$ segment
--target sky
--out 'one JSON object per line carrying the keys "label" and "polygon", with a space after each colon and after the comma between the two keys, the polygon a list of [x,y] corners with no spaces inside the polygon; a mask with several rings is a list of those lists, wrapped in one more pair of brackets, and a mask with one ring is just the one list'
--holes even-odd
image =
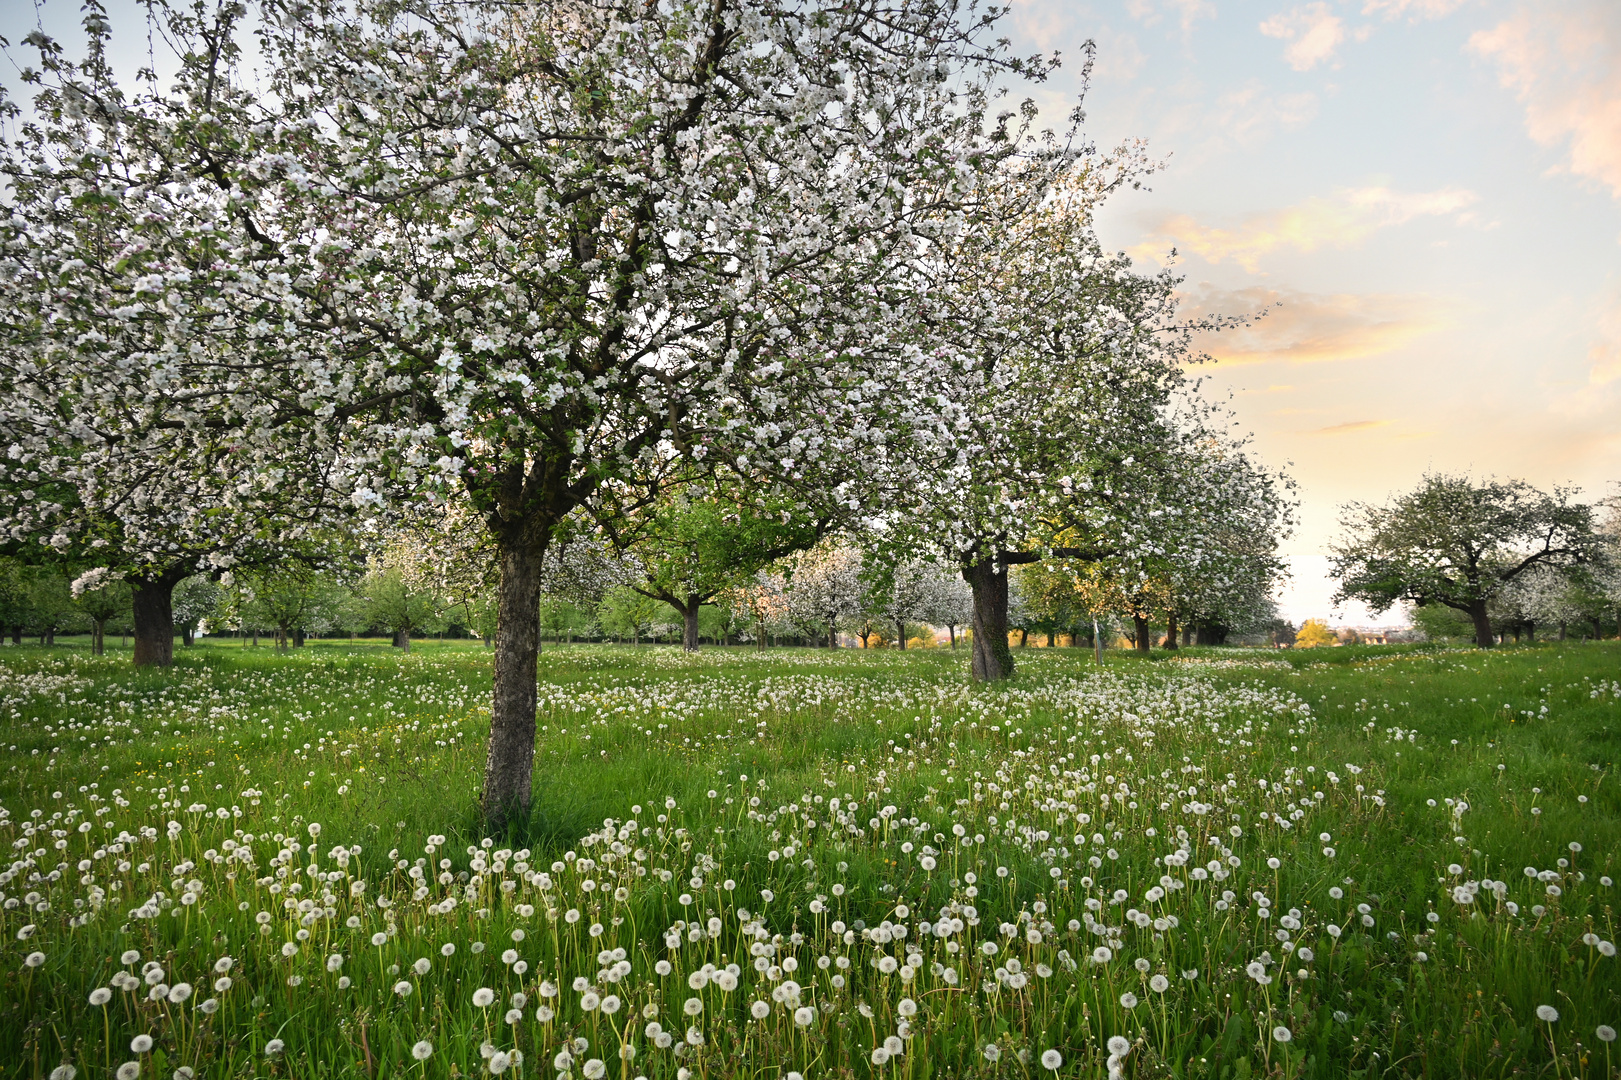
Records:
{"label": "sky", "polygon": [[[1621,479],[1621,0],[1371,0],[1243,3],[1226,0],[1014,0],[1004,28],[1018,54],[1058,52],[1062,65],[1047,82],[1014,91],[1037,100],[1045,122],[1059,128],[1080,97],[1084,46],[1096,43],[1085,134],[1103,150],[1140,138],[1159,167],[1144,190],[1116,194],[1098,217],[1103,242],[1152,268],[1174,263],[1190,313],[1265,313],[1248,328],[1204,339],[1206,389],[1229,400],[1239,426],[1263,462],[1287,470],[1299,484],[1300,525],[1284,547],[1293,571],[1279,606],[1286,617],[1362,625],[1400,624],[1403,614],[1333,608],[1327,556],[1343,503],[1384,500],[1434,470],[1522,478],[1540,486],[1575,485],[1592,498],[1616,493]],[[79,16],[75,1],[0,0],[0,33],[22,61],[21,38],[38,24],[70,41]],[[130,70],[148,57],[147,31],[134,0],[111,0],[114,57]],[[1,58],[0,81],[15,89],[15,67]]]}
{"label": "sky", "polygon": [[1046,84],[1027,91],[1057,126],[1079,94],[1083,45],[1097,45],[1085,130],[1102,150],[1139,137],[1162,166],[1145,190],[1115,195],[1098,219],[1102,241],[1151,267],[1175,262],[1189,310],[1199,314],[1266,313],[1248,329],[1205,339],[1207,389],[1225,396],[1263,462],[1286,469],[1300,483],[1300,527],[1285,545],[1294,573],[1280,604],[1286,617],[1363,625],[1400,623],[1400,611],[1377,618],[1359,607],[1332,608],[1327,556],[1345,502],[1386,500],[1432,470],[1522,478],[1540,486],[1576,485],[1592,498],[1616,493],[1621,479],[1621,0],[1376,0],[1238,3],[1227,0],[1013,0],[1009,32],[1017,53],[1059,52],[1064,66]]}

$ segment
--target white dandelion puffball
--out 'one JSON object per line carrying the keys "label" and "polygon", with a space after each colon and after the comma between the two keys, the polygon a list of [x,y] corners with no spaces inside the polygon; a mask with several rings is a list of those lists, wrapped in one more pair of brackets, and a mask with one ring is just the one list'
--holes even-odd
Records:
{"label": "white dandelion puffball", "polygon": [[193,992],[193,988],[190,983],[180,982],[171,987],[169,992],[168,999],[174,1003],[183,1003],[190,998]]}
{"label": "white dandelion puffball", "polygon": [[121,955],[120,959],[122,964],[127,965],[134,965],[140,961],[140,953],[136,950],[128,950]]}
{"label": "white dandelion puffball", "polygon": [[608,995],[601,1000],[600,1007],[602,1012],[606,1015],[613,1015],[617,1013],[622,1006],[621,1000],[615,995]]}
{"label": "white dandelion puffball", "polygon": [[433,1047],[430,1041],[422,1040],[414,1044],[411,1052],[414,1059],[420,1061],[426,1061],[433,1053]]}
{"label": "white dandelion puffball", "polygon": [[1616,1030],[1612,1027],[1608,1025],[1598,1025],[1596,1032],[1597,1038],[1601,1041],[1607,1043],[1615,1041],[1616,1037]]}
{"label": "white dandelion puffball", "polygon": [[1291,1041],[1292,1037],[1292,1032],[1285,1026],[1279,1025],[1274,1028],[1272,1032],[1273,1040],[1279,1043],[1287,1043]]}
{"label": "white dandelion puffball", "polygon": [[137,1080],[140,1074],[140,1063],[137,1061],[130,1061],[121,1065],[116,1072],[116,1080]]}
{"label": "white dandelion puffball", "polygon": [[918,1010],[916,1002],[909,998],[903,998],[898,1004],[897,1011],[902,1017],[909,1018],[915,1016]]}
{"label": "white dandelion puffball", "polygon": [[153,1043],[152,1037],[148,1034],[143,1033],[134,1037],[131,1041],[130,1046],[131,1052],[138,1055],[147,1053],[152,1049]]}
{"label": "white dandelion puffball", "polygon": [[412,993],[413,987],[411,983],[407,981],[401,980],[394,985],[393,990],[399,997],[403,998],[407,997]]}
{"label": "white dandelion puffball", "polygon": [[1129,1053],[1131,1046],[1130,1041],[1124,1037],[1116,1035],[1107,1040],[1106,1046],[1111,1056],[1122,1057]]}
{"label": "white dandelion puffball", "polygon": [[77,1071],[76,1067],[71,1064],[62,1064],[53,1069],[49,1075],[49,1080],[72,1080],[76,1077]]}
{"label": "white dandelion puffball", "polygon": [[1122,1007],[1128,1010],[1135,1009],[1140,1002],[1136,995],[1130,992],[1124,992],[1120,998],[1120,1003]]}
{"label": "white dandelion puffball", "polygon": [[46,957],[44,953],[35,951],[27,955],[24,962],[26,967],[33,968],[38,968],[44,964]]}
{"label": "white dandelion puffball", "polygon": [[582,1069],[583,1076],[588,1080],[599,1080],[606,1075],[607,1068],[606,1063],[600,1059],[588,1059]]}
{"label": "white dandelion puffball", "polygon": [[815,1010],[808,1006],[802,1006],[794,1012],[794,1019],[797,1024],[802,1027],[808,1027],[815,1021]]}
{"label": "white dandelion puffball", "polygon": [[873,1049],[871,1056],[871,1060],[874,1065],[879,1066],[887,1064],[890,1056],[888,1051],[884,1046],[880,1046]]}
{"label": "white dandelion puffball", "polygon": [[1152,990],[1157,993],[1164,993],[1169,987],[1169,980],[1163,974],[1156,974],[1149,980],[1149,985]]}
{"label": "white dandelion puffball", "polygon": [[769,1016],[770,1010],[770,1005],[766,1002],[762,1000],[756,1000],[750,1007],[751,1015],[757,1020],[764,1020]]}
{"label": "white dandelion puffball", "polygon": [[482,987],[474,992],[472,1000],[474,1005],[481,1008],[488,1007],[494,1002],[495,998],[494,992],[491,989]]}
{"label": "white dandelion puffball", "polygon": [[105,987],[98,987],[90,993],[89,998],[90,1005],[95,1006],[101,1006],[106,1004],[111,998],[111,991]]}
{"label": "white dandelion puffball", "polygon": [[1557,1011],[1554,1007],[1547,1005],[1539,1005],[1536,1010],[1536,1015],[1539,1020],[1549,1023],[1554,1023],[1558,1021],[1559,1015]]}
{"label": "white dandelion puffball", "polygon": [[1056,1071],[1062,1066],[1063,1060],[1062,1056],[1058,1050],[1054,1049],[1048,1049],[1041,1054],[1040,1061],[1042,1067],[1052,1071]]}
{"label": "white dandelion puffball", "polygon": [[425,976],[431,971],[432,965],[430,960],[424,957],[417,960],[413,963],[412,967],[418,976]]}
{"label": "white dandelion puffball", "polygon": [[1001,1053],[1000,1049],[994,1042],[986,1045],[983,1052],[985,1057],[988,1061],[993,1063],[999,1060]]}
{"label": "white dandelion puffball", "polygon": [[267,1057],[271,1057],[281,1054],[285,1047],[285,1042],[278,1038],[269,1040],[265,1046],[265,1053]]}

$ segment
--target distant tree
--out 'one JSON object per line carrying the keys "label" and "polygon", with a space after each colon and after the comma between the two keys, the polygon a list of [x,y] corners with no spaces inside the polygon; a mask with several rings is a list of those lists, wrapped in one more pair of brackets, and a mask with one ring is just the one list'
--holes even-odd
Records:
{"label": "distant tree", "polygon": [[104,568],[97,568],[72,581],[70,588],[74,604],[90,619],[92,627],[92,651],[95,656],[105,655],[105,627],[109,620],[131,610],[131,589],[128,583],[110,573]]}
{"label": "distant tree", "polygon": [[792,502],[747,495],[740,487],[708,483],[691,483],[638,512],[621,517],[605,514],[600,517],[616,546],[630,554],[643,573],[630,587],[673,608],[681,616],[683,649],[694,652],[699,646],[699,610],[730,588],[746,584],[755,573],[786,556],[814,546],[826,525]]}
{"label": "distant tree", "polygon": [[630,638],[633,644],[639,644],[642,637],[650,633],[664,606],[658,601],[626,586],[616,586],[605,594],[597,609],[597,620],[604,633],[617,638]]}
{"label": "distant tree", "polygon": [[1295,640],[1297,647],[1308,648],[1331,646],[1338,643],[1338,638],[1328,627],[1325,620],[1317,619],[1307,619],[1296,635]]}
{"label": "distant tree", "polygon": [[929,621],[933,615],[967,592],[967,587],[957,574],[948,574],[941,565],[927,560],[908,560],[877,570],[867,596],[867,606],[874,618],[886,620],[896,626],[896,645],[904,651],[907,644],[906,624]]}
{"label": "distant tree", "polygon": [[380,560],[375,562],[356,588],[356,596],[370,624],[390,631],[395,646],[409,653],[411,636],[430,631],[443,624],[442,614],[444,606],[439,595],[434,592],[427,582],[407,568]]}
{"label": "distant tree", "polygon": [[216,613],[221,597],[220,585],[204,575],[195,575],[181,580],[175,585],[171,599],[172,616],[175,627],[181,631],[183,645],[189,647],[193,645],[201,624]]}
{"label": "distant tree", "polygon": [[1547,494],[1520,480],[1476,482],[1466,477],[1430,473],[1416,490],[1396,497],[1386,505],[1348,504],[1341,515],[1348,536],[1332,550],[1332,573],[1340,582],[1335,601],[1357,600],[1380,612],[1406,599],[1421,607],[1435,603],[1466,613],[1474,624],[1476,645],[1490,648],[1495,642],[1489,603],[1509,582],[1538,566],[1567,567],[1585,563],[1598,552],[1591,507],[1573,501],[1573,491],[1560,487]]}
{"label": "distant tree", "polygon": [[867,584],[862,578],[863,560],[860,550],[846,545],[825,542],[788,560],[791,570],[785,587],[790,617],[801,627],[819,638],[825,633],[827,648],[836,647],[837,624],[861,612],[867,596]]}

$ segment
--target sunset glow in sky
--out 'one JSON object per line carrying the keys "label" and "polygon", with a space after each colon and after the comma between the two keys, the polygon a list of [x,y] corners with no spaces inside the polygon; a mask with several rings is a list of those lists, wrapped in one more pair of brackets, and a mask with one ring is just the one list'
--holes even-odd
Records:
{"label": "sunset glow in sky", "polygon": [[[1099,223],[1104,242],[1152,264],[1176,250],[1189,304],[1197,311],[1229,314],[1271,308],[1252,329],[1208,339],[1210,385],[1224,393],[1265,461],[1290,467],[1301,486],[1303,527],[1287,546],[1296,574],[1282,604],[1288,617],[1331,616],[1324,547],[1336,534],[1337,505],[1413,487],[1425,469],[1464,470],[1581,486],[1593,497],[1616,493],[1621,476],[1621,4],[1614,0],[1356,0],[1350,3],[1201,0],[1014,0],[1011,28],[1018,52],[1062,52],[1066,67],[1034,94],[1056,125],[1074,101],[1085,41],[1098,45],[1086,130],[1103,148],[1139,136],[1165,165],[1147,191],[1116,195]],[[1369,622],[1355,608],[1332,621]]]}
{"label": "sunset glow in sky", "polygon": [[[1117,194],[1098,222],[1105,243],[1153,267],[1175,258],[1190,309],[1200,313],[1269,312],[1250,328],[1206,340],[1208,387],[1225,396],[1265,462],[1287,466],[1300,485],[1302,526],[1287,546],[1295,576],[1282,601],[1285,616],[1364,624],[1374,621],[1362,610],[1331,611],[1325,558],[1340,504],[1413,487],[1426,469],[1523,477],[1539,485],[1574,484],[1594,498],[1616,493],[1621,476],[1621,0],[1264,0],[1015,0],[1005,28],[1019,54],[1061,52],[1065,65],[1046,83],[1028,89],[1057,128],[1078,99],[1084,43],[1097,43],[1086,133],[1104,149],[1140,137],[1163,166],[1146,190]],[[29,57],[20,41],[35,25],[76,44],[77,2],[0,0],[0,29],[15,60]],[[115,56],[130,71],[147,57],[147,27],[135,0],[112,0]],[[14,66],[0,78],[17,90]]]}

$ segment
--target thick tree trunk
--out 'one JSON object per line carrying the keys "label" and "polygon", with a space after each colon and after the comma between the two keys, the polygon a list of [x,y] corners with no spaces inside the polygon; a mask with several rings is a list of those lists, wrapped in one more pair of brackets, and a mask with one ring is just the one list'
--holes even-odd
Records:
{"label": "thick tree trunk", "polygon": [[905,631],[904,620],[896,618],[898,648],[904,651],[907,646]]}
{"label": "thick tree trunk", "polygon": [[1191,622],[1183,627],[1181,643],[1184,646],[1190,646],[1193,642],[1194,627]]}
{"label": "thick tree trunk", "polygon": [[494,663],[491,731],[483,784],[482,807],[488,834],[495,836],[528,819],[531,800],[537,694],[538,625],[541,569],[546,546],[543,538],[538,544],[502,546],[498,595],[498,619]]}
{"label": "thick tree trunk", "polygon": [[1489,614],[1484,599],[1473,602],[1468,612],[1471,617],[1475,629],[1477,646],[1484,648],[1492,648],[1495,643],[1495,637],[1491,627]]}
{"label": "thick tree trunk", "polygon": [[182,643],[184,647],[192,647],[195,642],[195,628],[190,625],[182,625],[181,629]]}
{"label": "thick tree trunk", "polygon": [[1560,642],[1567,640],[1568,630],[1567,622],[1562,621],[1559,623],[1558,638]]}
{"label": "thick tree trunk", "polygon": [[49,646],[54,646],[54,633],[55,627],[52,626],[47,628],[42,638],[42,644]]}
{"label": "thick tree trunk", "polygon": [[765,623],[763,619],[757,621],[757,647],[759,651],[765,651],[768,647],[768,643]]}
{"label": "thick tree trunk", "polygon": [[293,630],[293,645],[295,648],[304,647],[306,640],[306,633],[302,627],[298,627]]}
{"label": "thick tree trunk", "polygon": [[93,620],[93,626],[92,643],[93,655],[100,656],[104,655],[104,632],[105,620]]}
{"label": "thick tree trunk", "polygon": [[22,642],[23,627],[19,624],[14,624],[11,628],[11,637],[13,646],[20,646]]}
{"label": "thick tree trunk", "polygon": [[1591,620],[1594,630],[1594,640],[1603,640],[1601,622],[1599,616],[1592,616]]}
{"label": "thick tree trunk", "polygon": [[700,597],[693,595],[688,597],[687,606],[678,608],[683,616],[683,650],[687,652],[696,652],[699,648],[699,614],[701,606]]}
{"label": "thick tree trunk", "polygon": [[399,629],[394,632],[392,646],[399,648],[408,654],[411,650],[411,641],[409,629]]}
{"label": "thick tree trunk", "polygon": [[950,648],[954,651],[957,647],[957,637],[955,633],[955,624],[947,624],[948,628],[948,634],[950,641]]}
{"label": "thick tree trunk", "polygon": [[173,570],[147,579],[131,579],[134,586],[132,598],[134,629],[134,646],[133,663],[137,666],[170,666],[173,662],[175,628],[172,609],[172,594],[174,586],[185,576],[184,572]]}
{"label": "thick tree trunk", "polygon": [[1008,569],[987,558],[967,565],[963,569],[963,578],[970,586],[973,603],[972,626],[973,634],[971,672],[975,681],[999,681],[1011,678],[1015,667],[1012,652],[1008,645]]}
{"label": "thick tree trunk", "polygon": [[1527,640],[1532,643],[1536,642],[1535,635],[1536,625],[1535,621],[1528,621],[1526,625]]}
{"label": "thick tree trunk", "polygon": [[1177,615],[1174,611],[1167,614],[1167,632],[1164,644],[1165,649],[1175,650],[1179,647],[1178,638],[1178,620]]}
{"label": "thick tree trunk", "polygon": [[1149,623],[1145,616],[1134,614],[1135,646],[1137,651],[1146,655],[1150,653],[1152,648]]}

